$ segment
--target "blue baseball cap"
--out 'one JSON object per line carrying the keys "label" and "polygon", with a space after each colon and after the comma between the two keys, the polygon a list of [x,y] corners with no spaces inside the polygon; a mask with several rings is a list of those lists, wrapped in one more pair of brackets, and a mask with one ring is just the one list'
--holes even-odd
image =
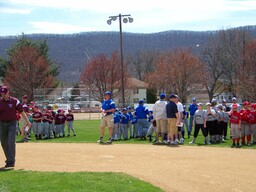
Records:
{"label": "blue baseball cap", "polygon": [[193,98],[192,101],[196,101],[196,98]]}
{"label": "blue baseball cap", "polygon": [[162,93],[160,95],[160,99],[164,99],[166,96],[166,94]]}
{"label": "blue baseball cap", "polygon": [[127,108],[123,108],[122,111],[127,111]]}
{"label": "blue baseball cap", "polygon": [[112,93],[109,91],[108,91],[104,93],[106,94],[104,95],[110,95],[111,97]]}
{"label": "blue baseball cap", "polygon": [[178,97],[174,94],[172,94],[171,93],[170,98],[176,98]]}
{"label": "blue baseball cap", "polygon": [[128,106],[127,109],[131,109],[131,106]]}
{"label": "blue baseball cap", "polygon": [[139,104],[142,104],[146,102],[143,100],[139,100]]}

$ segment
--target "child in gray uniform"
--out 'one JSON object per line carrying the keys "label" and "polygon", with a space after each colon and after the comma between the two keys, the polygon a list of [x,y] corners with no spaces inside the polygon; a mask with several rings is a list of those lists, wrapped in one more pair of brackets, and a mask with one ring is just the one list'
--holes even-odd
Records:
{"label": "child in gray uniform", "polygon": [[192,141],[188,143],[190,144],[194,144],[198,135],[199,130],[201,129],[202,132],[205,138],[205,144],[211,144],[209,143],[208,134],[208,130],[206,125],[206,121],[207,115],[206,111],[203,110],[203,105],[202,103],[198,103],[198,111],[197,109],[194,115],[194,121],[193,119],[195,126],[194,133],[194,137]]}

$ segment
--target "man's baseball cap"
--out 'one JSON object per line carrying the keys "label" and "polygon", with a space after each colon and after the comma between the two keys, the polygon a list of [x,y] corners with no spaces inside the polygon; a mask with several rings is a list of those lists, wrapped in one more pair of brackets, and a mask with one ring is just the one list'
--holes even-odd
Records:
{"label": "man's baseball cap", "polygon": [[113,94],[109,91],[107,91],[106,90],[105,95],[111,95]]}
{"label": "man's baseball cap", "polygon": [[122,111],[127,111],[127,108],[123,108]]}
{"label": "man's baseball cap", "polygon": [[139,104],[142,104],[146,102],[142,99],[143,100],[139,100]]}
{"label": "man's baseball cap", "polygon": [[21,98],[26,99],[28,99],[28,97],[29,96],[25,95]]}
{"label": "man's baseball cap", "polygon": [[131,106],[129,106],[126,108],[130,110],[131,108]]}
{"label": "man's baseball cap", "polygon": [[193,98],[192,101],[196,101],[196,98]]}
{"label": "man's baseball cap", "polygon": [[166,96],[166,94],[162,93],[160,95],[160,99],[164,99]]}
{"label": "man's baseball cap", "polygon": [[6,86],[2,86],[0,90],[0,93],[5,93],[6,94],[9,90],[10,89]]}
{"label": "man's baseball cap", "polygon": [[175,94],[171,94],[170,96],[170,100],[172,98],[177,98]]}

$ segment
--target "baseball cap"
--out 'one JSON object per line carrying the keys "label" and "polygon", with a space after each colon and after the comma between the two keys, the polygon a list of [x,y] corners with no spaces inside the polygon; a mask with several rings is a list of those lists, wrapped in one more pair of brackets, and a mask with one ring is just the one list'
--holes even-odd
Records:
{"label": "baseball cap", "polygon": [[29,96],[25,95],[21,98],[26,99],[28,99],[28,97]]}
{"label": "baseball cap", "polygon": [[203,106],[203,103],[199,102],[201,103],[198,103],[198,106]]}
{"label": "baseball cap", "polygon": [[143,100],[139,100],[139,104],[142,104],[146,102]]}
{"label": "baseball cap", "polygon": [[224,99],[223,98],[222,102],[226,103],[226,100]]}
{"label": "baseball cap", "polygon": [[207,102],[206,105],[207,106],[211,106],[211,103]]}
{"label": "baseball cap", "polygon": [[123,108],[122,111],[127,111],[127,108]]}
{"label": "baseball cap", "polygon": [[237,100],[235,96],[234,98],[233,96],[232,101]]}
{"label": "baseball cap", "polygon": [[177,98],[175,94],[171,94],[170,97],[171,98]]}
{"label": "baseball cap", "polygon": [[247,101],[243,102],[243,105],[249,105],[249,103],[250,102]]}
{"label": "baseball cap", "polygon": [[186,108],[186,105],[183,105],[183,108]]}
{"label": "baseball cap", "polygon": [[113,94],[109,91],[107,91],[106,90],[105,95],[111,95]]}
{"label": "baseball cap", "polygon": [[166,94],[162,93],[160,95],[160,99],[164,99],[166,96]]}
{"label": "baseball cap", "polygon": [[128,106],[127,109],[131,109],[131,106]]}
{"label": "baseball cap", "polygon": [[49,103],[49,100],[45,100],[44,103]]}
{"label": "baseball cap", "polygon": [[234,104],[233,103],[232,108],[237,109],[238,107],[238,105],[237,104]]}
{"label": "baseball cap", "polygon": [[196,98],[192,98],[192,101],[196,101]]}
{"label": "baseball cap", "polygon": [[5,93],[6,94],[9,90],[10,89],[6,86],[2,86],[0,90],[0,93]]}

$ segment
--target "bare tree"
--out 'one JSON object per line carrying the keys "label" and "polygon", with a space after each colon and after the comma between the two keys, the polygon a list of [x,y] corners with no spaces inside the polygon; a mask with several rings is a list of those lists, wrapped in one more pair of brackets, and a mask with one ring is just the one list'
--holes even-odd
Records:
{"label": "bare tree", "polygon": [[243,57],[243,65],[241,65],[238,67],[237,74],[238,79],[237,90],[239,94],[240,95],[241,95],[244,100],[255,101],[256,99],[256,89],[255,85],[256,79],[256,42],[255,40],[250,42],[245,46]]}
{"label": "bare tree", "polygon": [[[96,57],[92,58],[85,66],[80,78],[83,84],[89,89],[90,93],[94,98],[95,99],[101,101],[104,97],[104,92],[106,91],[110,91],[113,93],[113,97],[114,97],[119,94],[120,90],[120,85],[121,73],[119,56],[118,56],[117,52],[115,52],[109,57],[111,58],[107,58],[105,55],[101,54]],[[125,68],[124,77],[124,82],[126,85],[127,75],[127,71]]]}
{"label": "bare tree", "polygon": [[131,74],[140,80],[144,80],[144,79],[146,75],[147,74],[155,70],[155,61],[157,57],[155,52],[153,51],[148,51],[138,50],[132,57],[131,55],[127,57],[127,63],[131,64]]}
{"label": "bare tree", "polygon": [[173,92],[178,94],[182,102],[187,103],[187,98],[189,94],[188,89],[194,84],[202,82],[202,65],[198,57],[197,57],[192,54],[190,49],[177,49],[161,55],[157,61],[156,70],[148,76],[147,80],[150,85],[154,87],[159,91],[163,91],[167,93]]}

